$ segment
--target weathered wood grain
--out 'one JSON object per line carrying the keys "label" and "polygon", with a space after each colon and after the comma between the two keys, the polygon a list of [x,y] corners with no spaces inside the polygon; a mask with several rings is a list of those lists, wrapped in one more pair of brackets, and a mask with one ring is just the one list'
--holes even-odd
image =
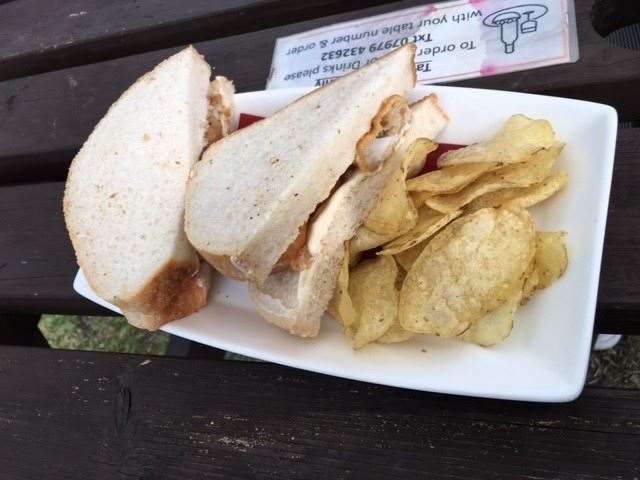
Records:
{"label": "weathered wood grain", "polygon": [[184,0],[176,3],[157,0],[114,0],[107,2],[100,0],[68,0],[64,2],[35,0],[16,0],[10,4],[0,5],[0,18],[2,22],[0,49],[0,80],[19,77],[136,54],[159,49],[234,35],[346,11],[355,10],[381,3],[385,0],[360,0],[345,2],[338,0],[314,0],[302,2],[282,0]]}
{"label": "weathered wood grain", "polygon": [[25,314],[57,313],[109,315],[110,311],[81,300],[72,288],[76,268],[74,254],[65,227],[62,214],[63,183],[21,185],[0,188],[0,313]]}
{"label": "weathered wood grain", "polygon": [[48,347],[47,341],[39,330],[37,326],[40,319],[40,315],[21,316],[11,315],[4,315],[0,314],[0,345],[25,345],[43,347]]}
{"label": "weathered wood grain", "polygon": [[180,479],[189,478],[253,478],[482,479],[544,478],[577,479],[632,478],[640,474],[640,391],[588,388],[578,400],[569,404],[533,404],[454,397],[384,387],[328,377],[269,364],[187,360],[153,357],[2,347],[0,351],[0,469],[7,478],[24,479],[42,478],[43,468],[49,480],[63,479],[144,478]]}

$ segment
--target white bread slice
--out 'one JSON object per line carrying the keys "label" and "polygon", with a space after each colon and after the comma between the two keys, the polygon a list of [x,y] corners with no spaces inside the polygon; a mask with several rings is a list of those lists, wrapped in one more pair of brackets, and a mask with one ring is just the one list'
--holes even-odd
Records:
{"label": "white bread slice", "polygon": [[78,262],[92,287],[99,296],[120,307],[133,325],[152,330],[171,320],[188,315],[204,305],[208,288],[208,271],[202,270],[198,256],[188,242],[183,230],[184,196],[189,172],[204,148],[207,119],[210,67],[192,46],[167,59],[134,83],[112,106],[95,128],[73,161],[66,184],[64,199],[65,220]]}
{"label": "white bread slice", "polygon": [[301,227],[320,203],[327,198],[339,178],[355,160],[357,142],[372,128],[372,122],[384,100],[394,95],[402,95],[415,85],[414,44],[408,44],[373,63],[303,97],[270,117],[234,133],[214,144],[206,150],[201,161],[193,169],[186,196],[185,228],[190,241],[199,252],[214,263],[216,257],[227,257],[231,266],[247,279],[259,283],[264,281],[281,255],[295,239]]}
{"label": "white bread slice", "polygon": [[[401,141],[400,149],[407,149],[417,138],[426,138],[432,140],[436,138],[448,123],[449,118],[439,105],[436,94],[430,94],[410,105],[410,108],[412,116],[409,128],[407,132]],[[421,172],[424,167],[426,157],[417,159],[414,163],[406,166],[406,175],[409,179]]]}

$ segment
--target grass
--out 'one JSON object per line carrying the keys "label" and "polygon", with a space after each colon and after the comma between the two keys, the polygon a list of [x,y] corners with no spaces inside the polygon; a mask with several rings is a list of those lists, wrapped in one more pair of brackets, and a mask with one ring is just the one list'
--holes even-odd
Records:
{"label": "grass", "polygon": [[592,353],[590,360],[589,371],[586,384],[607,387],[616,387],[623,388],[640,389],[640,336],[626,336],[612,349]]}
{"label": "grass", "polygon": [[[170,335],[162,332],[147,332],[130,326],[123,317],[96,317],[53,315],[43,315],[39,327],[45,337],[53,348],[81,350],[161,355],[166,353]],[[627,336],[613,349],[591,353],[587,384],[608,387],[629,388],[640,389],[640,336]],[[253,360],[227,351],[226,360]]]}
{"label": "grass", "polygon": [[169,340],[169,335],[163,332],[149,332],[130,326],[123,317],[95,317],[60,315],[42,315],[39,325],[39,329],[53,348],[80,350],[161,355],[166,353]]}

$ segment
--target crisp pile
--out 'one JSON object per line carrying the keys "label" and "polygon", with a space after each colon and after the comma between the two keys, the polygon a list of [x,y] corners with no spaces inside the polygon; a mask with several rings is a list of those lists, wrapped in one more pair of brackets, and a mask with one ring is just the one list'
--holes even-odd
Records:
{"label": "crisp pile", "polygon": [[395,343],[407,340],[418,334],[453,337],[485,346],[493,345],[504,340],[511,332],[516,311],[538,290],[549,286],[565,272],[568,260],[563,232],[537,232],[532,217],[526,209],[549,198],[567,183],[568,174],[552,169],[562,150],[563,144],[557,141],[551,124],[545,120],[533,120],[523,115],[515,115],[489,140],[444,153],[438,160],[439,169],[410,179],[406,178],[405,172],[414,159],[436,150],[437,145],[428,139],[418,139],[403,153],[403,167],[397,171],[355,237],[345,247],[345,256],[337,287],[329,308],[330,314],[342,323],[355,348],[360,348],[372,342]]}

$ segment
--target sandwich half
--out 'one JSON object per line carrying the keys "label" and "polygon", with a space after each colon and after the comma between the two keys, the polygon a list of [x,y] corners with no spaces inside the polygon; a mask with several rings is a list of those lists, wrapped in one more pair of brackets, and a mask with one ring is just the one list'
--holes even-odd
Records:
{"label": "sandwich half", "polygon": [[138,327],[154,330],[166,323],[194,312],[205,305],[209,284],[209,270],[189,243],[184,232],[184,197],[189,173],[207,144],[213,142],[231,130],[233,85],[222,76],[210,82],[211,69],[202,56],[191,46],[164,61],[139,79],[114,103],[95,128],[74,159],[70,168],[63,201],[66,225],[79,263],[90,285],[99,296],[120,308],[130,323]]}
{"label": "sandwich half", "polygon": [[396,132],[383,138],[380,133],[390,130],[388,125],[401,123],[403,95],[415,85],[414,44],[409,44],[368,65],[304,96],[271,116],[224,138],[207,149],[201,160],[193,169],[186,196],[185,227],[189,240],[205,259],[225,275],[262,284],[276,267],[282,268],[283,260],[299,261],[292,248],[304,244],[307,222],[318,206],[328,198],[339,180],[354,162],[364,171],[375,172],[381,168],[382,160],[389,156],[399,138]]}

